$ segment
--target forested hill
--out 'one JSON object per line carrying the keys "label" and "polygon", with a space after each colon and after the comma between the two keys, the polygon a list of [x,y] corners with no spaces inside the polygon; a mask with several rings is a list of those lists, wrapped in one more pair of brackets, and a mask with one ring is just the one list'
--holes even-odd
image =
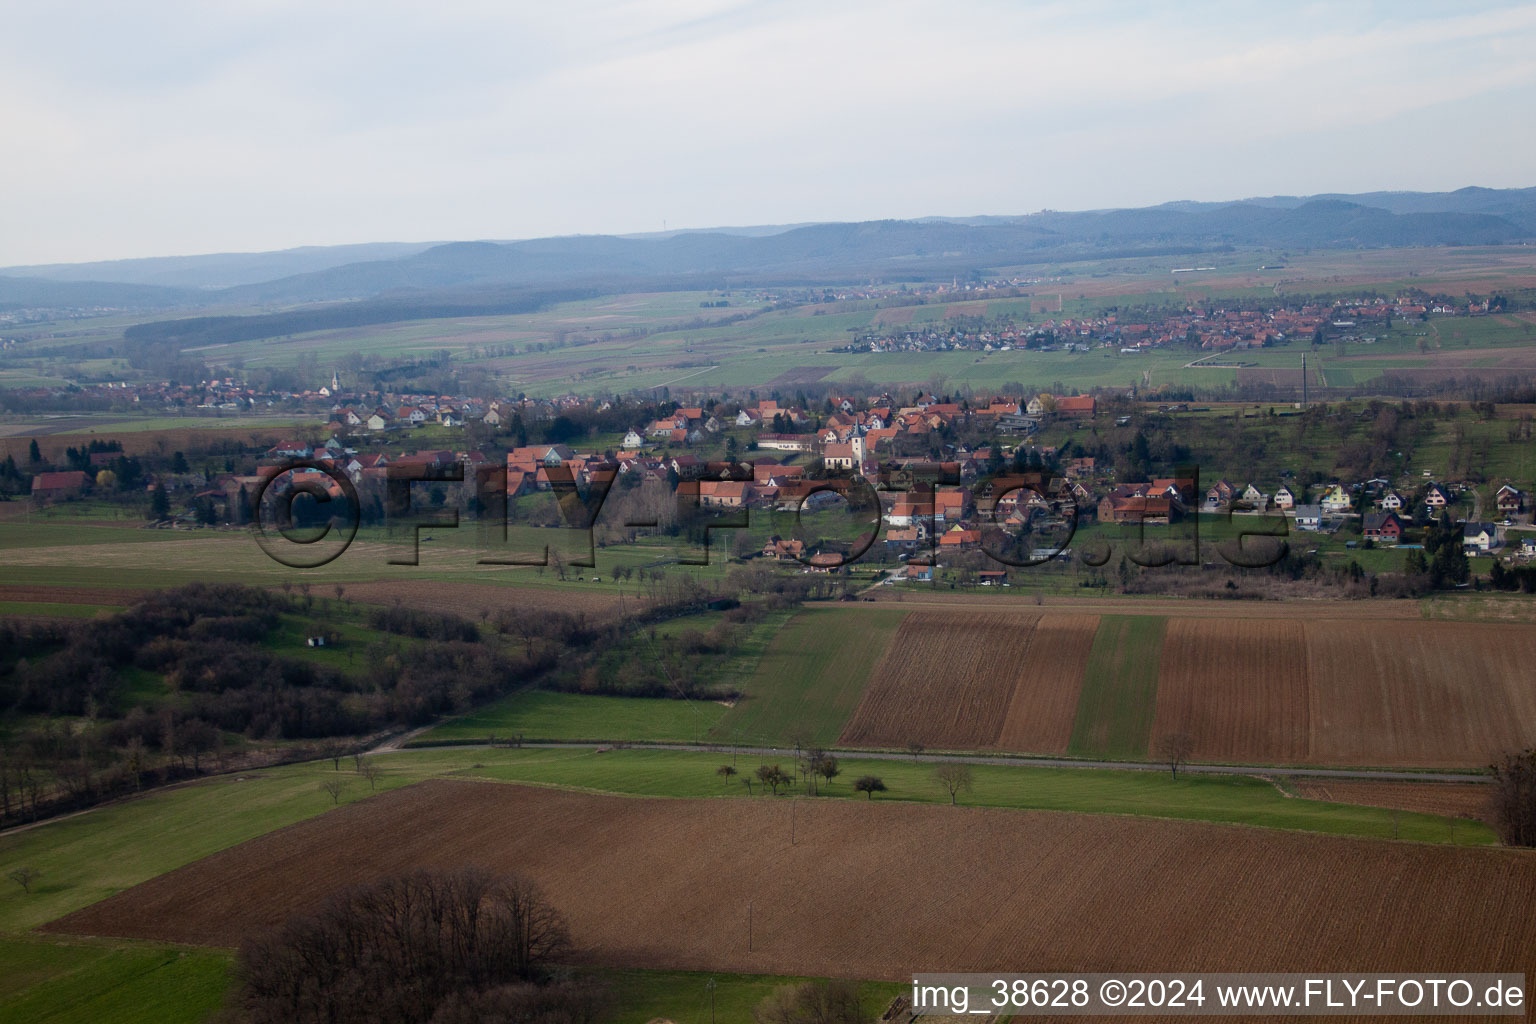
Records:
{"label": "forested hill", "polygon": [[[0,277],[0,302],[24,305],[62,304],[136,306],[261,305],[368,299],[394,294],[532,286],[629,290],[641,287],[676,287],[679,279],[774,283],[933,276],[1066,259],[1207,251],[1225,248],[1328,248],[1503,244],[1536,240],[1536,189],[1498,190],[1471,188],[1448,193],[1374,193],[1358,196],[1274,197],[1226,203],[1179,202],[1138,209],[816,224],[780,230],[742,228],[648,236],[570,236],[511,242],[456,242],[428,247],[343,247],[366,259],[335,262],[323,249],[251,256],[236,268],[227,256],[177,258],[173,275],[161,267],[157,277],[191,280],[216,273],[213,264],[198,271],[197,260],[217,261],[222,272],[244,276],[246,282],[222,289],[165,288],[143,284],[151,260],[90,265],[104,283],[79,282],[80,267],[19,267],[28,275]],[[275,276],[258,282],[248,279],[257,267]]]}

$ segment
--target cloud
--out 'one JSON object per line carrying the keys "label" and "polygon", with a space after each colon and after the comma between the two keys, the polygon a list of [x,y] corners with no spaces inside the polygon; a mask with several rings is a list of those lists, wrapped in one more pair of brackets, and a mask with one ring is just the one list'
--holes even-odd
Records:
{"label": "cloud", "polygon": [[525,5],[484,2],[316,4],[271,0],[237,6],[173,1],[146,13],[108,4],[29,5],[8,16],[9,61],[0,66],[0,114],[8,143],[0,163],[0,264],[408,238],[504,237],[727,224],[1092,207],[1283,192],[1533,184],[1536,141],[1520,130],[1536,90],[1536,10],[1524,5],[1444,8],[1417,5],[1181,6],[1176,14],[1125,4],[738,3],[722,0]]}

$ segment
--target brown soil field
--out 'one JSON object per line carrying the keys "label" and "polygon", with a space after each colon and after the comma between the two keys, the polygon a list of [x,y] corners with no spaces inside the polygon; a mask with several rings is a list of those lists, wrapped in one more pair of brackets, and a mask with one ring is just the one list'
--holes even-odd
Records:
{"label": "brown soil field", "polygon": [[138,589],[122,589],[107,587],[60,587],[13,585],[0,585],[0,602],[36,602],[60,604],[116,605],[125,606],[131,605],[141,598],[145,591]]}
{"label": "brown soil field", "polygon": [[[1044,605],[977,596],[903,602],[913,613],[889,650],[842,740],[847,743],[903,746],[914,738],[932,747],[1005,749],[1031,753],[1060,752],[1060,730],[1071,731],[1087,653],[1056,652],[1051,670],[1040,624],[1065,619],[1064,611],[1168,615],[1152,735],[1186,731],[1196,740],[1195,759],[1247,763],[1478,769],[1502,752],[1536,743],[1536,690],[1529,667],[1536,662],[1536,628],[1512,623],[1424,619],[1408,602],[1082,602],[1052,599]],[[988,645],[981,635],[1019,638],[1032,629],[1036,637],[1002,671],[946,644]],[[990,734],[981,720],[961,723],[954,714],[991,715],[1000,700],[1006,727]],[[933,625],[926,655],[915,630],[926,622]],[[1080,644],[1091,644],[1092,632],[1083,626]],[[1002,694],[1011,685],[1016,707]]]}
{"label": "brown soil field", "polygon": [[1467,817],[1491,823],[1490,800],[1492,789],[1490,785],[1452,783],[1380,782],[1365,780],[1338,780],[1296,779],[1289,784],[1303,797],[1355,805],[1374,806],[1452,817]]}
{"label": "brown soil field", "polygon": [[761,799],[680,800],[611,797],[497,783],[437,780],[360,801],[227,850],[135,887],[46,926],[45,931],[230,946],[310,907],[338,888],[404,869],[472,864],[531,875],[568,917],[583,962],[613,966],[903,980],[913,971],[1415,971],[1463,969],[1536,972],[1536,853],[1347,839],[1238,827],[1105,816],[855,801],[800,801],[794,846],[790,844],[787,800]]}
{"label": "brown soil field", "polygon": [[985,300],[965,302],[948,303],[945,307],[945,318],[968,317],[983,317],[987,314],[988,304]]}
{"label": "brown soil field", "polygon": [[993,746],[998,749],[1018,752],[1066,754],[1077,710],[1083,675],[1099,621],[1097,614],[1042,614],[1036,623],[1027,658],[1018,665],[1014,688]]}
{"label": "brown soil field", "polygon": [[898,747],[915,741],[932,748],[968,749],[995,745],[1023,666],[1029,662],[1035,618],[1006,613],[944,613],[922,612],[906,616],[878,665],[840,740],[847,744]]}
{"label": "brown soil field", "polygon": [[344,583],[346,598],[368,604],[392,605],[397,601],[406,607],[476,618],[483,612],[493,616],[500,612],[535,609],[601,617],[616,615],[620,609],[619,599],[615,593],[579,589],[575,586],[534,588],[426,580],[382,580]]}
{"label": "brown soil field", "polygon": [[1196,760],[1292,763],[1306,760],[1309,750],[1309,684],[1303,623],[1297,621],[1169,619],[1163,642],[1153,737],[1182,731],[1194,737]]}
{"label": "brown soil field", "polygon": [[[204,448],[218,442],[236,442],[266,448],[304,429],[298,426],[206,427],[184,427],[156,430],[123,429],[115,432],[112,425],[104,422],[88,432],[37,433],[36,438],[44,458],[62,462],[67,448],[88,445],[90,441],[107,439],[121,441],[125,453],[132,455]],[[9,454],[20,460],[26,455],[33,435],[0,437],[0,459]]]}
{"label": "brown soil field", "polygon": [[1410,627],[1363,628],[1355,624],[1319,620],[1306,624],[1307,653],[1311,686],[1311,760],[1327,763],[1461,767],[1487,764],[1501,751],[1529,746],[1536,737],[1536,691],[1530,667],[1536,663],[1536,630],[1517,625],[1423,622]]}
{"label": "brown soil field", "polygon": [[873,320],[874,326],[899,325],[911,323],[918,307],[914,306],[884,307],[877,311]]}
{"label": "brown soil field", "polygon": [[[1038,599],[1035,595],[994,591],[989,593],[928,590],[916,585],[904,590],[894,587],[880,587],[868,595],[877,603],[892,602],[914,609],[949,609],[977,607],[1031,614],[1066,611],[1100,614],[1134,615],[1139,614],[1187,617],[1286,619],[1405,620],[1420,622],[1424,617],[1419,605],[1410,601],[1228,601],[1193,598],[1153,597],[1100,598],[1050,595]],[[862,602],[848,606],[855,609],[864,606]]]}

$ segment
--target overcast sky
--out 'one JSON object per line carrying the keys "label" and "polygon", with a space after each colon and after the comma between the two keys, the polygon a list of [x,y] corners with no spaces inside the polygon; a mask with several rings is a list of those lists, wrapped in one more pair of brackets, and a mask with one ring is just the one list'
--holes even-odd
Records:
{"label": "overcast sky", "polygon": [[160,0],[138,3],[7,3],[0,95],[0,265],[395,240],[504,238],[710,226],[1093,208],[1273,194],[1536,185],[1536,5],[1387,3],[1156,5],[1171,13],[1150,14],[1139,4],[732,2],[386,2]]}

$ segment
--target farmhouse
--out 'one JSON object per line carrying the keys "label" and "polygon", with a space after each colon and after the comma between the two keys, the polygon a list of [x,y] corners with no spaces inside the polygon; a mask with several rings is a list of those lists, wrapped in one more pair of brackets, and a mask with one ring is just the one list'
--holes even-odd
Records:
{"label": "farmhouse", "polygon": [[1496,494],[1495,498],[1497,507],[1500,513],[1508,515],[1523,511],[1523,493],[1519,490],[1510,485],[1504,485]]}
{"label": "farmhouse", "polygon": [[82,471],[40,473],[34,476],[31,487],[31,494],[34,500],[48,502],[67,500],[81,496],[88,482],[87,474]]}

